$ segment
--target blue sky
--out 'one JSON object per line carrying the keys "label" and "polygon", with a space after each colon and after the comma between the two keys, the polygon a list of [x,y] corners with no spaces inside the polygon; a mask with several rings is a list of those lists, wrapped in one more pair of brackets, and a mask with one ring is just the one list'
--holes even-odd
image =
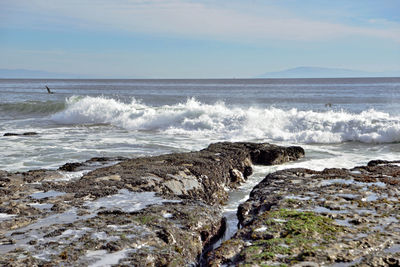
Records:
{"label": "blue sky", "polygon": [[82,75],[87,77],[122,78],[212,78],[253,77],[263,73],[301,66],[312,66],[344,68],[375,72],[400,71],[400,0],[394,0],[246,0],[193,1],[173,0],[0,0],[0,68],[13,69],[21,68]]}

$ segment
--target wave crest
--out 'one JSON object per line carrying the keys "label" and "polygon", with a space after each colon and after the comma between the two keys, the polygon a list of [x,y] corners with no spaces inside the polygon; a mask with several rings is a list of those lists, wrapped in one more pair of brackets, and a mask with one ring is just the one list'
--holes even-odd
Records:
{"label": "wave crest", "polygon": [[356,141],[370,143],[383,143],[400,142],[400,116],[392,116],[387,113],[374,110],[369,110],[356,114],[343,111],[327,111],[323,112],[311,111],[302,111],[295,109],[285,110],[276,108],[240,107],[228,107],[222,101],[211,105],[202,103],[193,98],[189,99],[184,103],[155,107],[146,105],[133,99],[130,103],[124,103],[117,100],[103,97],[87,97],[74,97],[67,99],[67,109],[53,115],[51,119],[62,124],[109,124],[131,130],[159,131],[168,134],[183,134],[195,137],[204,137],[211,136],[227,140],[250,140],[255,139],[269,141],[285,141],[299,143],[338,143],[348,141]]}

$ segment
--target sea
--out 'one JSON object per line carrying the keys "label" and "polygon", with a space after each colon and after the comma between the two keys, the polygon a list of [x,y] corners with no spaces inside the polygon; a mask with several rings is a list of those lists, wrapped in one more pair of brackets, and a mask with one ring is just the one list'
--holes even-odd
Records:
{"label": "sea", "polygon": [[[93,157],[112,156],[137,157],[198,150],[206,147],[211,143],[221,141],[267,142],[280,145],[301,145],[306,151],[306,157],[290,166],[313,168],[319,170],[329,167],[349,168],[376,159],[392,160],[400,158],[400,78],[346,78],[342,79],[220,79],[184,80],[78,80],[0,79],[0,170],[13,171],[24,171],[34,169],[55,169],[67,162],[81,162]],[[2,136],[6,133],[19,133],[36,132],[37,136]],[[54,94],[48,94],[45,85],[52,90]]]}
{"label": "sea", "polygon": [[[301,160],[277,166],[256,166],[254,175],[238,189],[230,192],[230,199],[223,211],[228,220],[228,228],[225,239],[235,234],[237,221],[235,214],[237,206],[247,198],[250,190],[268,173],[284,168],[303,167],[318,170],[326,168],[349,168],[367,164],[371,159],[400,160],[400,78],[338,78],[334,79],[189,79],[118,80],[0,79],[0,170],[15,172],[37,169],[55,169],[68,162],[81,162],[94,157],[110,157],[121,156],[131,158],[177,152],[197,151],[206,147],[211,143],[222,141],[266,142],[285,146],[294,145],[302,146],[307,154]],[[34,136],[3,136],[7,133],[23,134],[27,132],[36,132]],[[54,93],[49,95],[46,86]]]}

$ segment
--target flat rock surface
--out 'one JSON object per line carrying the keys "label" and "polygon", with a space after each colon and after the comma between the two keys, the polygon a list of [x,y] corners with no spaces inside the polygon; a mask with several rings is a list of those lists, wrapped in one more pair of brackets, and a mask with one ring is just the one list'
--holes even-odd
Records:
{"label": "flat rock surface", "polygon": [[226,241],[217,249],[208,254],[208,264],[215,267],[224,264],[228,266],[338,266],[400,266],[400,161],[372,161],[366,166],[356,167],[352,169],[326,169],[322,171],[314,171],[306,169],[289,169],[270,174],[252,190],[249,200],[239,206],[238,216],[241,229],[231,239]]}
{"label": "flat rock surface", "polygon": [[227,199],[229,189],[234,188],[243,183],[252,172],[252,163],[270,165],[298,159],[305,154],[301,147],[281,147],[268,144],[240,143],[216,143],[201,151],[186,153],[177,153],[153,157],[131,159],[115,158],[95,158],[82,163],[67,163],[58,170],[37,170],[20,173],[0,172],[0,266],[70,266],[82,265],[107,266],[115,264],[145,266],[171,266],[196,264],[204,250],[224,232],[225,223],[220,207]]}

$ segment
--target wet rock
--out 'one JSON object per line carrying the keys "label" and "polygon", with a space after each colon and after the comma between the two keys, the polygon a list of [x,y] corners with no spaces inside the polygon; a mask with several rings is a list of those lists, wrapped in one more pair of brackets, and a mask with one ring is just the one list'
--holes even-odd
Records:
{"label": "wet rock", "polygon": [[334,264],[342,264],[348,266],[397,266],[400,253],[400,184],[392,181],[400,179],[398,161],[377,161],[367,166],[360,166],[350,170],[344,169],[326,169],[322,171],[314,171],[306,169],[287,169],[270,174],[253,189],[248,200],[240,205],[237,213],[241,227],[231,239],[223,242],[221,246],[208,254],[207,264],[211,266],[220,266],[220,264],[249,266],[276,265],[305,266],[328,266]]}
{"label": "wet rock", "polygon": [[267,165],[281,164],[290,161],[296,160],[304,154],[304,150],[300,147],[290,147],[286,148],[274,146],[267,147],[261,147],[252,151],[251,154],[251,158],[254,164]]}
{"label": "wet rock", "polygon": [[309,262],[308,261],[299,263],[293,265],[293,267],[317,267],[321,266],[319,264],[314,262]]}
{"label": "wet rock", "polygon": [[44,234],[44,238],[46,238],[58,236],[62,234],[66,229],[67,228],[59,228],[55,230],[54,231],[49,233],[45,235]]}
{"label": "wet rock", "polygon": [[240,183],[245,182],[244,174],[238,170],[236,169],[231,169],[230,172],[231,181],[234,183]]}
{"label": "wet rock", "polygon": [[[234,188],[241,184],[252,172],[251,163],[271,165],[297,159],[304,156],[304,150],[299,147],[282,147],[269,144],[243,143],[224,143],[211,144],[208,148],[197,152],[183,153],[177,153],[153,157],[140,158],[125,160],[115,165],[95,170],[87,174],[81,179],[61,188],[53,184],[51,189],[76,193],[81,197],[89,193],[97,197],[101,197],[115,192],[115,188],[119,189],[126,188],[132,191],[151,191],[156,192],[166,197],[194,198],[210,204],[220,204],[226,202],[228,194],[225,188]],[[107,189],[114,185],[114,189],[107,193]]]}
{"label": "wet rock", "polygon": [[70,206],[64,203],[60,202],[57,203],[56,203],[51,207],[51,211],[58,212],[63,212],[67,210]]}
{"label": "wet rock", "polygon": [[113,252],[118,251],[122,249],[122,247],[118,242],[114,241],[109,241],[111,242],[108,242],[100,248],[103,249],[104,249],[108,251],[109,252]]}
{"label": "wet rock", "polygon": [[115,164],[119,162],[128,159],[124,157],[95,157],[83,162],[79,162],[67,163],[60,167],[59,166],[59,170],[63,171],[72,172],[82,170],[90,170],[101,167]]}
{"label": "wet rock", "polygon": [[[300,158],[304,155],[304,151],[297,147],[285,148],[268,144],[240,143],[225,143],[213,144],[199,152],[180,153],[133,159],[119,158],[94,158],[82,163],[67,163],[57,171],[39,170],[17,173],[0,172],[0,209],[13,215],[0,222],[0,231],[8,241],[11,236],[15,243],[10,245],[0,245],[0,265],[6,262],[15,262],[17,266],[63,266],[90,265],[100,258],[118,258],[120,266],[157,266],[196,265],[200,258],[225,231],[226,221],[222,214],[220,204],[225,202],[228,196],[227,190],[243,183],[252,172],[252,163],[273,164]],[[92,170],[85,175],[70,180],[64,179],[61,173],[80,170]],[[33,198],[39,192],[43,192],[47,197]],[[144,193],[146,197],[134,198]],[[238,245],[237,252],[242,248]]]}
{"label": "wet rock", "polygon": [[6,133],[2,136],[8,137],[6,136],[31,136],[38,135],[38,133],[34,132],[26,132],[21,134],[17,133]]}
{"label": "wet rock", "polygon": [[369,167],[373,167],[381,165],[396,164],[400,163],[400,160],[395,161],[381,160],[371,160],[373,161],[369,161],[367,165]]}
{"label": "wet rock", "polygon": [[67,163],[60,167],[59,166],[59,170],[66,171],[70,172],[75,171],[80,167],[84,166],[84,163],[81,163],[78,162],[74,163]]}
{"label": "wet rock", "polygon": [[38,135],[38,133],[34,132],[26,132],[21,135],[25,136],[29,136]]}
{"label": "wet rock", "polygon": [[[144,248],[139,251],[140,252],[132,256],[132,261],[141,266],[148,264],[155,266],[163,262],[166,264],[174,262],[179,262],[185,265],[196,262],[203,251],[203,248],[209,245],[214,237],[221,233],[224,228],[225,222],[221,215],[219,208],[206,205],[200,205],[193,201],[174,204],[170,204],[165,206],[154,206],[145,210],[129,215],[125,215],[129,222],[134,221],[137,226],[136,228],[131,228],[130,231],[142,233],[140,234],[135,234],[131,241],[137,244],[145,244],[148,249]],[[171,214],[171,216],[165,216],[165,214]],[[140,253],[146,253],[146,257]]]}
{"label": "wet rock", "polygon": [[9,239],[4,238],[0,239],[0,245],[10,245],[15,244],[15,241],[13,239]]}
{"label": "wet rock", "polygon": [[63,177],[58,172],[51,170],[40,169],[38,170],[31,170],[26,172],[18,173],[16,174],[19,175],[23,178],[24,183],[25,182],[30,183],[40,182],[46,180],[51,180]]}
{"label": "wet rock", "polygon": [[2,136],[18,136],[21,134],[13,133],[6,133]]}

